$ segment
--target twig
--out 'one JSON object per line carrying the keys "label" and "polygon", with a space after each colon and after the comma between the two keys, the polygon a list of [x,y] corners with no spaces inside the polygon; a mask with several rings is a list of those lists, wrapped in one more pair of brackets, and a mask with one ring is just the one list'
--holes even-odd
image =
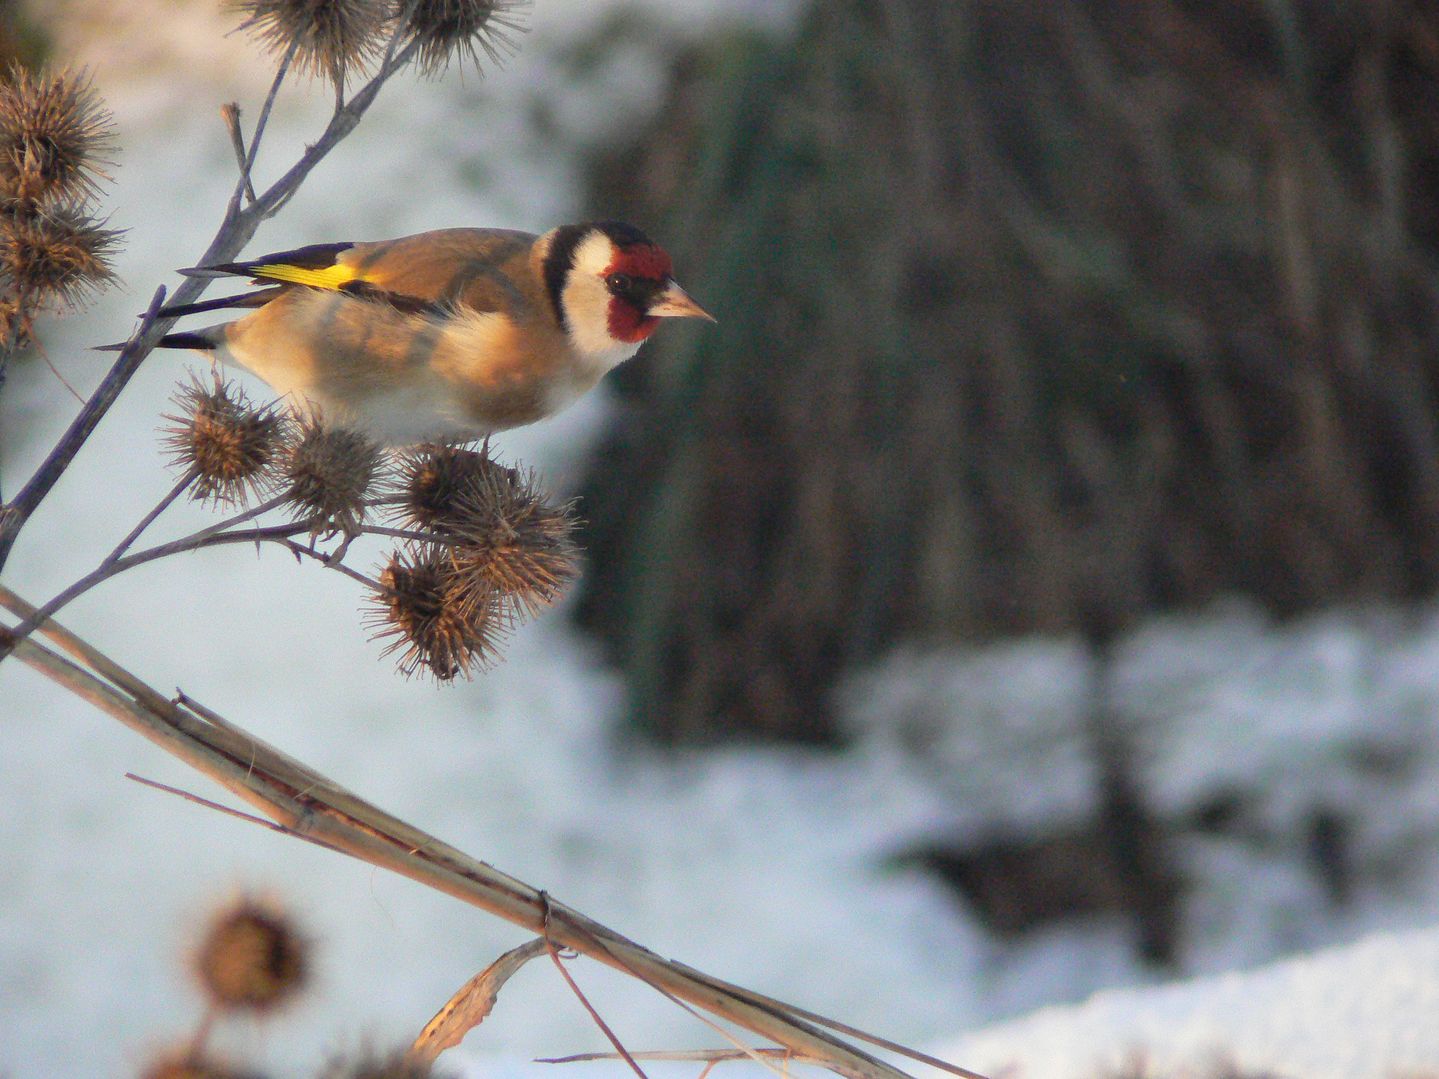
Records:
{"label": "twig", "polygon": [[[29,639],[15,643],[16,657],[93,704],[175,756],[208,775],[277,822],[309,838],[318,839],[351,856],[418,881],[547,938],[557,947],[573,950],[641,980],[659,990],[853,1079],[903,1079],[906,1073],[826,1031],[792,1007],[667,960],[529,886],[378,809],[293,758],[231,724],[215,725],[167,700],[101,655],[103,665],[124,680],[109,682]],[[60,627],[47,622],[46,631],[63,634],[81,654],[100,655]],[[0,605],[23,613],[29,607],[0,585]],[[949,1071],[974,1078],[975,1074],[947,1065]]]}
{"label": "twig", "polygon": [[749,1046],[723,1027],[706,1016],[684,1001],[676,998],[663,989],[656,987],[657,991],[669,999],[679,1007],[726,1039],[735,1047],[735,1051],[751,1059],[762,1067],[776,1074],[781,1074],[781,1070],[776,1068],[764,1059],[754,1047]]}
{"label": "twig", "polygon": [[141,785],[174,795],[193,803],[259,826],[275,832],[293,837],[331,851],[339,851],[336,847],[265,818],[236,809],[173,786],[139,776],[131,772],[126,772],[123,777]]}
{"label": "twig", "polygon": [[141,520],[120,542],[101,563],[102,568],[112,565],[119,560],[140,535],[187,489],[197,476],[196,470],[191,466],[174,486]]}
{"label": "twig", "polygon": [[[736,1049],[663,1050],[632,1052],[632,1056],[637,1060],[676,1062],[701,1062],[710,1064],[750,1059],[752,1055],[772,1057],[797,1063],[821,1063],[796,1054],[787,1048],[765,1047],[745,1051]],[[536,1058],[536,1063],[563,1064],[616,1060],[615,1053],[589,1052],[549,1058]]]}
{"label": "twig", "polygon": [[[241,198],[248,190],[251,206],[256,202],[251,177],[267,122],[281,86],[289,71],[291,64],[299,46],[299,41],[297,37],[291,41],[277,68],[276,73],[262,105],[250,145],[240,164],[240,176],[231,198],[227,212],[227,218],[234,218],[239,216]],[[238,131],[238,117],[235,131]]]}
{"label": "twig", "polygon": [[60,383],[69,394],[78,403],[83,405],[84,399],[65,376],[54,362],[42,342],[37,340],[32,342],[32,346],[43,361],[50,372]]}
{"label": "twig", "polygon": [[309,145],[296,164],[259,197],[256,203],[244,211],[244,215],[254,215],[256,223],[273,215],[293,194],[301,182],[338,142],[349,135],[371,105],[385,81],[410,61],[420,44],[412,39],[363,87],[350,98],[343,107],[334,112],[328,125],[317,141]]}
{"label": "twig", "polygon": [[[163,286],[157,292],[137,332],[44,461],[12,502],[0,508],[0,569],[4,564],[20,531],[58,481],[161,336],[175,320],[157,317],[166,295]],[[333,113],[322,135],[304,151],[299,160],[263,194],[242,210],[234,197],[216,234],[196,266],[232,261],[249,241],[261,222],[276,213],[323,158],[358,125],[385,82],[411,60],[420,45],[413,38],[396,53],[394,41],[380,71],[351,99]],[[198,298],[209,284],[209,278],[188,277],[171,297],[173,306],[187,304]],[[262,117],[246,157],[251,163],[266,115]]]}
{"label": "twig", "polygon": [[549,934],[551,911],[548,894],[542,891],[540,895],[544,908],[544,928],[543,939],[551,960],[572,992],[620,1056],[640,1079],[649,1078],[577,984],[562,960],[559,952]]}
{"label": "twig", "polygon": [[[36,609],[32,617],[26,618],[11,630],[9,641],[0,640],[0,661],[9,654],[15,642],[28,636],[45,620],[98,585],[127,570],[161,558],[213,546],[243,543],[287,540],[296,533],[307,531],[308,526],[303,524],[287,524],[249,531],[216,533],[211,528],[180,539],[142,550],[101,565],[75,582]],[[317,554],[296,543],[299,553]]]}
{"label": "twig", "polygon": [[[193,482],[194,473],[191,469],[94,570],[77,580],[36,609],[32,617],[26,617],[0,641],[0,661],[9,654],[15,641],[28,636],[40,623],[92,589],[125,571],[158,559],[210,547],[242,543],[277,543],[298,557],[309,557],[375,591],[383,593],[389,590],[377,580],[344,564],[339,556],[318,552],[314,547],[296,542],[293,537],[310,529],[311,525],[299,521],[246,531],[235,531],[236,527],[283,505],[288,496],[282,494],[182,538],[129,554],[124,553],[141,533]],[[361,529],[363,534],[398,535],[425,540],[442,538],[427,534],[367,526]]]}
{"label": "twig", "polygon": [[[165,300],[166,290],[162,285],[156,292],[136,334],[121,352],[119,357],[71,424],[31,478],[21,489],[13,501],[0,508],[0,568],[2,568],[21,529],[58,480],[165,330],[173,319],[158,320],[158,313]],[[183,285],[176,297],[178,302],[186,302],[198,294],[203,285],[197,282],[194,286]]]}
{"label": "twig", "polygon": [[221,106],[221,116],[229,134],[236,157],[238,167],[244,179],[244,192],[251,204],[257,199],[246,164],[247,156],[243,134],[240,124],[240,110],[237,103],[232,102]]}
{"label": "twig", "polygon": [[290,538],[269,540],[284,545],[298,557],[311,557],[327,568],[338,571],[370,589],[380,593],[389,593],[393,591],[374,579],[346,565],[338,559],[317,551],[313,548],[297,542]]}
{"label": "twig", "polygon": [[410,540],[427,543],[454,543],[454,537],[439,533],[396,528],[371,524],[364,524],[361,529],[364,534],[392,538]]}

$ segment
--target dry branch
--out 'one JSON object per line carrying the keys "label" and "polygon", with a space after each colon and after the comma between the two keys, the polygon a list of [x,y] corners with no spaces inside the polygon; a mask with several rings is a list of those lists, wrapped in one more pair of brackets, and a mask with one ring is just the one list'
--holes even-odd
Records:
{"label": "dry branch", "polygon": [[[420,46],[413,42],[397,49],[397,37],[379,70],[348,102],[339,101],[325,129],[290,169],[257,198],[241,208],[242,197],[251,185],[250,173],[270,107],[287,68],[282,64],[262,109],[243,170],[223,220],[205,253],[194,263],[201,266],[233,261],[261,224],[283,207],[318,163],[356,127],[386,81],[408,63]],[[155,297],[140,326],[58,442],[12,501],[0,507],[0,568],[28,520],[66,470],[143,361],[176,320],[157,316],[164,297],[162,289]],[[172,306],[184,305],[198,298],[210,282],[202,277],[187,278],[169,299]]]}
{"label": "dry branch", "polygon": [[[833,1035],[824,1028],[841,1031],[969,1079],[982,1077],[661,957],[551,897],[379,809],[314,770],[188,698],[170,700],[51,619],[40,630],[73,660],[28,638],[14,643],[14,656],[213,779],[288,830],[376,866],[386,868],[487,911],[545,938],[550,944],[579,953],[647,983],[661,993],[721,1018],[852,1079],[904,1079],[906,1073]],[[21,620],[32,619],[37,609],[0,584],[0,604]]]}

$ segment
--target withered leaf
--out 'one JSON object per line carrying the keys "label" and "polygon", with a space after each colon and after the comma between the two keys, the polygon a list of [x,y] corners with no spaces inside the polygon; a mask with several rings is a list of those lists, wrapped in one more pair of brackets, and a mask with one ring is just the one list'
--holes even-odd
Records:
{"label": "withered leaf", "polygon": [[535,938],[503,954],[458,990],[426,1025],[411,1047],[410,1055],[430,1064],[446,1049],[459,1045],[466,1035],[489,1015],[505,982],[529,960],[546,953],[547,945],[543,938]]}

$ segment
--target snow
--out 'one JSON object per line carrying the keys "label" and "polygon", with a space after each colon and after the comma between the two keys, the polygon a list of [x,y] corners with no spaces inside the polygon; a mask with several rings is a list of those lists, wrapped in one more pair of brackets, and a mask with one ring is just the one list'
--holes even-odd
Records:
{"label": "snow", "polygon": [[[1279,628],[1242,605],[1153,622],[1119,644],[1113,699],[1140,739],[1151,796],[1162,813],[1180,819],[1227,790],[1247,794],[1250,832],[1191,840],[1185,870],[1195,876],[1186,969],[1212,975],[1191,983],[1111,990],[1145,980],[1115,923],[1070,924],[999,942],[934,879],[891,860],[913,842],[1057,829],[1090,809],[1092,765],[1078,732],[1094,670],[1076,641],[1031,640],[966,651],[902,649],[851,681],[841,698],[860,740],[844,755],[756,749],[660,756],[616,732],[622,687],[558,612],[517,633],[505,665],[469,684],[444,689],[397,677],[358,624],[356,589],[339,576],[268,553],[223,549],[158,563],[123,576],[69,607],[62,620],[163,690],[176,685],[375,802],[664,953],[736,982],[981,1069],[1019,1076],[1088,1076],[1141,1048],[1155,1064],[1200,1066],[1210,1053],[1295,1076],[1385,1076],[1438,1067],[1439,936],[1428,930],[1439,894],[1438,612],[1347,611]],[[199,1010],[182,962],[203,913],[239,889],[281,896],[318,942],[319,979],[304,1003],[273,1022],[220,1031],[223,1045],[274,1074],[303,1074],[339,1048],[408,1040],[457,986],[524,935],[425,888],[124,781],[126,770],[216,796],[182,766],[13,661],[0,668],[0,1073],[20,1077],[124,1073],[193,1026]],[[250,251],[472,223],[539,229],[574,215],[580,152],[654,100],[659,56],[724,19],[784,20],[792,4],[714,0],[635,4],[540,0],[521,52],[500,71],[397,83]],[[269,78],[247,42],[207,5],[67,0],[51,5],[65,54],[90,65],[121,126],[112,223],[132,230],[119,267],[126,288],[45,334],[49,358],[82,394],[98,381],[103,363],[85,346],[122,337],[154,288],[199,254],[229,190],[233,165],[215,107],[235,98],[252,118]],[[16,548],[5,582],[33,600],[47,596],[93,564],[171,483],[153,434],[183,364],[159,355],[144,367]],[[549,966],[537,962],[507,985],[494,1015],[443,1063],[471,1075],[539,1075],[530,1058],[607,1048]],[[72,415],[73,403],[43,364],[26,364],[0,394],[0,489],[11,493]],[[713,1045],[714,1036],[651,992],[581,962],[575,976],[632,1048]],[[1324,804],[1356,820],[1363,886],[1357,903],[1336,910],[1295,851],[1295,833]],[[506,438],[502,448],[567,489],[605,416],[600,393],[560,418]],[[282,95],[261,177],[286,164],[326,117],[323,88]],[[632,12],[629,48],[586,60],[585,38],[623,9]],[[1296,950],[1355,941],[1342,949],[1230,974]],[[202,508],[180,507],[161,534],[211,521]]]}
{"label": "snow", "polygon": [[1022,1019],[991,1027],[950,1043],[947,1056],[990,1074],[1036,1079],[1112,1074],[1141,1060],[1153,1075],[1204,1075],[1220,1063],[1248,1075],[1376,1079],[1433,1074],[1439,1051],[1439,930],[1397,935],[1381,935],[1352,946],[1282,962],[1248,973],[1231,973],[1165,987],[1106,991],[1077,1007],[1046,1009]]}

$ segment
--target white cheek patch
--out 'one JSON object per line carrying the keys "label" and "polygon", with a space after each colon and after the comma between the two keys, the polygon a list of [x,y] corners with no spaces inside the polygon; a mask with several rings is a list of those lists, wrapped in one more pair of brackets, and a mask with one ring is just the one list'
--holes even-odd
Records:
{"label": "white cheek patch", "polygon": [[604,372],[632,357],[641,343],[617,341],[609,332],[609,311],[612,298],[603,276],[614,258],[613,244],[603,233],[595,232],[586,237],[575,250],[572,267],[563,290],[562,299],[567,318],[568,335],[575,350],[591,365]]}

